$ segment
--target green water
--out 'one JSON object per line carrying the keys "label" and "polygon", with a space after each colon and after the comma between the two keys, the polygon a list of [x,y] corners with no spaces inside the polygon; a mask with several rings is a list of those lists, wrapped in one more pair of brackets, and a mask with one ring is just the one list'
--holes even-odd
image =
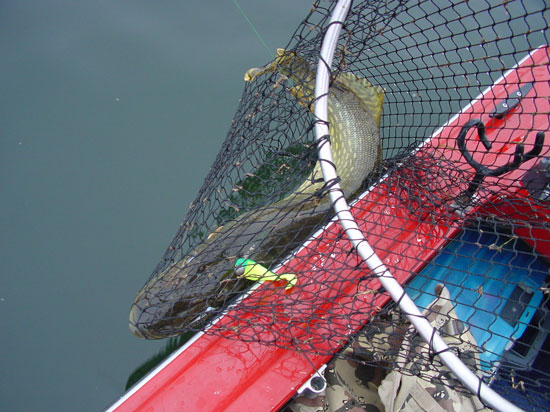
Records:
{"label": "green water", "polygon": [[[0,3],[0,231],[0,316],[1,350],[0,411],[97,411],[106,408],[121,394],[129,374],[165,344],[136,339],[127,328],[129,304],[164,252],[209,168],[225,136],[243,87],[243,74],[248,68],[264,64],[271,58],[232,1],[95,1],[25,0]],[[250,0],[238,1],[271,49],[284,46],[310,7],[310,1],[257,2]]]}

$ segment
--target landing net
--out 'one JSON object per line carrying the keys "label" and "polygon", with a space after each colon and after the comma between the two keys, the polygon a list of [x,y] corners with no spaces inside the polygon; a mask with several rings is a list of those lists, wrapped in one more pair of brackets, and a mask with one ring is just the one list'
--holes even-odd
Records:
{"label": "landing net", "polygon": [[[131,329],[142,338],[163,338],[201,330],[229,338],[275,346],[334,359],[326,380],[343,381],[341,358],[365,375],[365,385],[395,401],[395,408],[424,406],[426,392],[448,411],[467,402],[469,410],[480,410],[486,406],[462,386],[410,324],[346,236],[332,209],[328,193],[338,181],[352,207],[350,211],[369,244],[451,349],[485,383],[521,408],[542,411],[549,402],[548,282],[550,251],[550,136],[550,50],[547,30],[550,15],[543,2],[355,2],[343,23],[332,64],[329,98],[330,133],[315,144],[314,83],[322,43],[335,2],[318,1],[274,61],[247,72],[244,92],[222,148],[170,246],[135,301],[130,316]],[[316,149],[330,143],[338,178],[324,181]]]}

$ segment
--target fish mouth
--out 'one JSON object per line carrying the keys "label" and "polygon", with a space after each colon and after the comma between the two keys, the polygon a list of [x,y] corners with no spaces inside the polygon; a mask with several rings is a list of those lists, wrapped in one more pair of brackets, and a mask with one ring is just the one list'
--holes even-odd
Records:
{"label": "fish mouth", "polygon": [[190,260],[183,260],[171,266],[162,273],[149,281],[137,294],[130,309],[129,318],[129,329],[137,337],[145,339],[161,339],[179,335],[183,326],[187,323],[194,312],[202,308],[204,299],[200,294],[200,289],[194,287],[194,283],[200,279],[198,272],[191,275],[186,265]]}
{"label": "fish mouth", "polygon": [[168,316],[165,318],[158,313],[154,312],[148,312],[147,309],[143,310],[137,303],[134,303],[131,308],[129,316],[129,329],[136,337],[149,340],[162,339],[180,335],[183,332],[179,330],[185,325],[185,317],[181,317],[177,315]]}
{"label": "fish mouth", "polygon": [[137,305],[133,304],[130,311],[129,320],[129,329],[135,336],[139,338],[146,339],[148,335],[139,321],[142,311]]}
{"label": "fish mouth", "polygon": [[[239,277],[233,275],[235,271],[233,258],[223,258],[219,257],[204,264],[204,259],[186,258],[171,266],[148,282],[136,296],[130,310],[129,319],[129,329],[137,337],[147,339],[161,339],[180,335],[188,331],[201,329],[215,313],[218,313],[228,299],[228,295],[237,293],[234,289],[237,285],[244,286],[245,282],[239,282]],[[209,306],[216,310],[208,311]]]}
{"label": "fish mouth", "polygon": [[145,339],[160,339],[177,336],[189,330],[198,330],[203,326],[203,322],[206,318],[205,313],[209,305],[217,307],[219,302],[216,296],[219,292],[220,286],[218,282],[208,282],[208,278],[199,275],[194,282],[178,287],[169,286],[159,290],[155,287],[146,287],[139,292],[130,308],[129,319],[129,329],[137,337]]}
{"label": "fish mouth", "polygon": [[141,290],[136,297],[130,309],[129,318],[129,330],[137,337],[145,339],[161,339],[177,335],[178,326],[180,326],[181,320],[177,318],[180,314],[178,308],[178,301],[177,297],[165,296],[154,288],[150,289],[146,288]]}

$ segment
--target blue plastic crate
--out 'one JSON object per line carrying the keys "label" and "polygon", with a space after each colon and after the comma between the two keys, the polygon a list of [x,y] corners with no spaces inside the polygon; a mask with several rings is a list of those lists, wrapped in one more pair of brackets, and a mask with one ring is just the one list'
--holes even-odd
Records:
{"label": "blue plastic crate", "polygon": [[545,260],[533,254],[524,243],[506,235],[471,229],[465,229],[454,239],[407,285],[406,290],[422,311],[435,299],[434,287],[439,283],[444,284],[448,289],[454,303],[457,316],[468,325],[478,345],[482,350],[480,357],[483,370],[490,373],[498,366],[503,354],[525,331],[543,298],[541,290],[548,274],[549,266]]}

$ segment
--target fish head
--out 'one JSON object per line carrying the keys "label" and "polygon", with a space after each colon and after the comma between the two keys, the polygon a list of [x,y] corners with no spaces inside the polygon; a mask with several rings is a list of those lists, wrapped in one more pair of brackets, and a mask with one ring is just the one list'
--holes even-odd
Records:
{"label": "fish head", "polygon": [[225,304],[231,297],[238,294],[248,282],[237,275],[235,269],[235,258],[221,256],[206,263],[201,258],[207,250],[199,255],[190,257],[188,256],[172,265],[151,279],[138,293],[131,307],[129,319],[130,330],[138,337],[148,339],[159,339],[180,335],[188,330],[199,330],[210,320],[221,311]]}

